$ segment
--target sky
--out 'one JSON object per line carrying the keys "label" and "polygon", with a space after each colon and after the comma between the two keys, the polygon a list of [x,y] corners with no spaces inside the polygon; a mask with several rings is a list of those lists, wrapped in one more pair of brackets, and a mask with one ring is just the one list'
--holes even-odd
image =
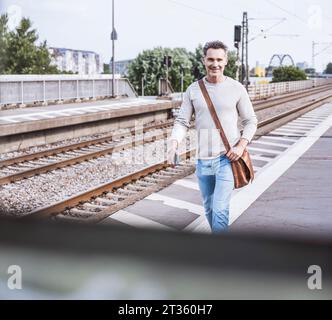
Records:
{"label": "sky", "polygon": [[[249,62],[251,68],[257,63],[267,66],[273,54],[290,54],[296,63],[306,61],[311,67],[312,59],[312,42],[315,41],[315,67],[321,72],[332,59],[332,2],[328,0],[230,0],[115,0],[115,25],[118,35],[116,43],[115,60],[134,59],[141,51],[159,46],[168,47],[183,47],[192,51],[200,44],[213,40],[222,40],[233,51],[234,25],[241,24],[243,11],[247,11],[249,19]],[[112,0],[0,0],[0,13],[8,12],[10,19],[10,26],[14,27],[21,16],[30,18],[38,32],[40,41],[47,40],[48,46],[94,51],[101,55],[103,62],[109,62],[112,51],[110,36],[112,25]]]}

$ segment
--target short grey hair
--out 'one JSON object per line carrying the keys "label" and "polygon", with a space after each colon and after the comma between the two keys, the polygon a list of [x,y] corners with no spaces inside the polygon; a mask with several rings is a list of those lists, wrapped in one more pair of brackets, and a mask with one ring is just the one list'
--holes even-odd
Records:
{"label": "short grey hair", "polygon": [[228,47],[222,42],[217,40],[218,41],[214,41],[208,42],[204,45],[203,50],[204,58],[207,54],[207,51],[210,49],[223,49],[226,53],[227,55],[228,51]]}

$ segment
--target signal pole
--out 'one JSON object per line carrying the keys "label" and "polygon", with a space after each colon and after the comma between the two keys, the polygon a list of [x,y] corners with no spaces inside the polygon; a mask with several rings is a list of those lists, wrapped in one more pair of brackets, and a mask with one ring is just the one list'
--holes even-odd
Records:
{"label": "signal pole", "polygon": [[[239,45],[241,41],[241,27],[240,25],[236,25],[234,29],[234,45],[237,50],[236,67],[237,65],[236,74],[236,80],[239,81],[240,81],[239,72],[241,64],[240,59],[239,53],[240,51]],[[242,79],[241,80],[242,82]]]}
{"label": "signal pole", "polygon": [[244,84],[246,88],[247,89],[248,89],[249,81],[249,72],[248,51],[248,36],[249,32],[248,25],[248,17],[247,12],[243,12],[242,31],[242,59],[241,63],[242,65],[241,72],[241,76],[242,84]]}

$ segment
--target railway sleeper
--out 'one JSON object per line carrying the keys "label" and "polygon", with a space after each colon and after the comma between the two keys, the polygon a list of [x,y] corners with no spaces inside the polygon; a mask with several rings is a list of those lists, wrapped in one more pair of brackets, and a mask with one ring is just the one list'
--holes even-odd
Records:
{"label": "railway sleeper", "polygon": [[79,221],[80,218],[78,217],[67,215],[61,214],[56,215],[53,219],[55,220],[62,221],[75,222]]}
{"label": "railway sleeper", "polygon": [[[90,217],[91,215],[91,211],[87,211],[75,208],[71,209],[70,209],[68,213],[70,216],[74,216],[79,218],[80,217]],[[65,216],[67,216],[66,214]]]}
{"label": "railway sleeper", "polygon": [[116,191],[121,194],[125,194],[130,195],[137,194],[137,191],[134,191],[126,189],[121,188]]}
{"label": "railway sleeper", "polygon": [[145,177],[144,180],[150,182],[152,182],[154,184],[158,183],[158,181],[165,181],[165,179],[156,178],[152,177]]}
{"label": "railway sleeper", "polygon": [[137,191],[141,191],[146,189],[146,187],[144,187],[136,185],[129,185],[128,187],[127,185],[127,190]]}
{"label": "railway sleeper", "polygon": [[110,200],[105,198],[101,198],[99,197],[95,199],[95,203],[96,202],[102,205],[108,206],[113,205],[119,202],[115,200]]}
{"label": "railway sleeper", "polygon": [[168,178],[167,176],[162,174],[159,172],[157,173],[152,174],[152,178],[155,178],[160,180],[164,180]]}
{"label": "railway sleeper", "polygon": [[116,201],[118,201],[125,200],[127,196],[113,193],[114,192],[110,192],[105,195],[108,199],[112,200],[116,199]]}
{"label": "railway sleeper", "polygon": [[163,176],[170,177],[175,177],[173,176],[177,175],[179,174],[175,172],[165,171],[159,171],[161,172],[157,173]]}
{"label": "railway sleeper", "polygon": [[155,183],[154,183],[142,180],[139,180],[135,183],[140,186],[146,186],[144,187],[151,186],[155,185]]}
{"label": "railway sleeper", "polygon": [[106,208],[105,206],[88,203],[86,203],[82,205],[83,208],[88,210],[91,211],[97,212],[101,211]]}

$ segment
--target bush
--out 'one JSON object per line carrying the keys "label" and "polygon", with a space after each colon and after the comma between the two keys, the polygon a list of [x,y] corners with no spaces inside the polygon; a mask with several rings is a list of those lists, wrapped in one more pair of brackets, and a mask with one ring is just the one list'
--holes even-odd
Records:
{"label": "bush", "polygon": [[299,67],[289,66],[282,66],[284,67],[279,67],[273,70],[273,77],[272,82],[281,82],[292,81],[307,80],[307,76],[304,71],[298,68]]}

